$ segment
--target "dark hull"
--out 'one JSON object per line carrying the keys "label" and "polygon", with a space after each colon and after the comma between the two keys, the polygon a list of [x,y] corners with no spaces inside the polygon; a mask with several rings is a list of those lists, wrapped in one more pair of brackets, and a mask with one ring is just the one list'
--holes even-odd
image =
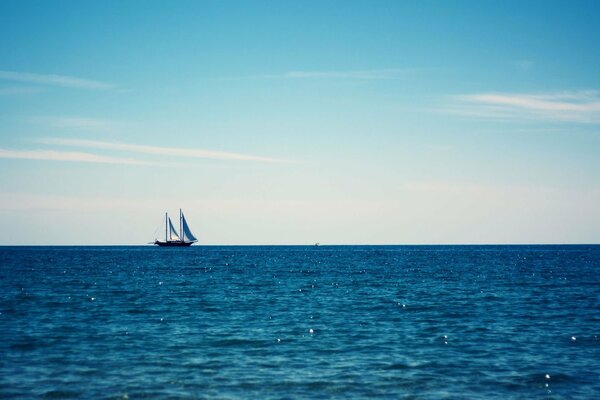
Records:
{"label": "dark hull", "polygon": [[169,242],[165,242],[155,241],[154,244],[159,246],[162,247],[187,247],[191,246],[194,242],[181,242],[177,241]]}

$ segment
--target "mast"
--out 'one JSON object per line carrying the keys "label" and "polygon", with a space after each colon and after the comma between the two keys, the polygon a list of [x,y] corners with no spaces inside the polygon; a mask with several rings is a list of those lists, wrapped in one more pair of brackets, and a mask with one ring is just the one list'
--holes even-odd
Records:
{"label": "mast", "polygon": [[184,240],[183,224],[182,215],[182,211],[180,207],[180,239],[182,243]]}
{"label": "mast", "polygon": [[168,213],[165,213],[165,242],[167,242],[168,232],[167,234],[168,230]]}

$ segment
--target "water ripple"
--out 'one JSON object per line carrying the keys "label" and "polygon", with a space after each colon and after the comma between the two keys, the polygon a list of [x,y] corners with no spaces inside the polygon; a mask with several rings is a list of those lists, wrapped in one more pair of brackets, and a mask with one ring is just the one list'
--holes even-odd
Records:
{"label": "water ripple", "polygon": [[98,398],[103,399],[156,398],[390,398],[432,399],[495,398],[554,398],[587,399],[600,398],[600,246],[276,246],[194,247],[183,250],[146,247],[40,247],[0,248],[0,398]]}

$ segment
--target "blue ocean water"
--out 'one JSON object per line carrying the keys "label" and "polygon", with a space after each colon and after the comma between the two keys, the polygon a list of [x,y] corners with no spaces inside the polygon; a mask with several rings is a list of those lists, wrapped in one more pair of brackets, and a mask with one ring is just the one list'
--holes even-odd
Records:
{"label": "blue ocean water", "polygon": [[297,398],[524,399],[599,399],[600,393],[600,246],[563,246],[197,246],[189,248],[124,247],[0,247],[0,398],[54,398],[111,399],[160,398],[293,399]]}

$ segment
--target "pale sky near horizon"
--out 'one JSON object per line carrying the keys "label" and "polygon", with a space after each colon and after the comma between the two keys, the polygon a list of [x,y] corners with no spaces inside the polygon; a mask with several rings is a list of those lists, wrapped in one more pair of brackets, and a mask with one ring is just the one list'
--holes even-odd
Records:
{"label": "pale sky near horizon", "polygon": [[417,1],[255,1],[143,1],[54,1],[0,1],[0,240],[0,244],[141,244],[152,241],[166,210],[174,215],[182,208],[195,235],[205,244],[376,244],[498,243],[600,243],[600,2],[594,1]]}

